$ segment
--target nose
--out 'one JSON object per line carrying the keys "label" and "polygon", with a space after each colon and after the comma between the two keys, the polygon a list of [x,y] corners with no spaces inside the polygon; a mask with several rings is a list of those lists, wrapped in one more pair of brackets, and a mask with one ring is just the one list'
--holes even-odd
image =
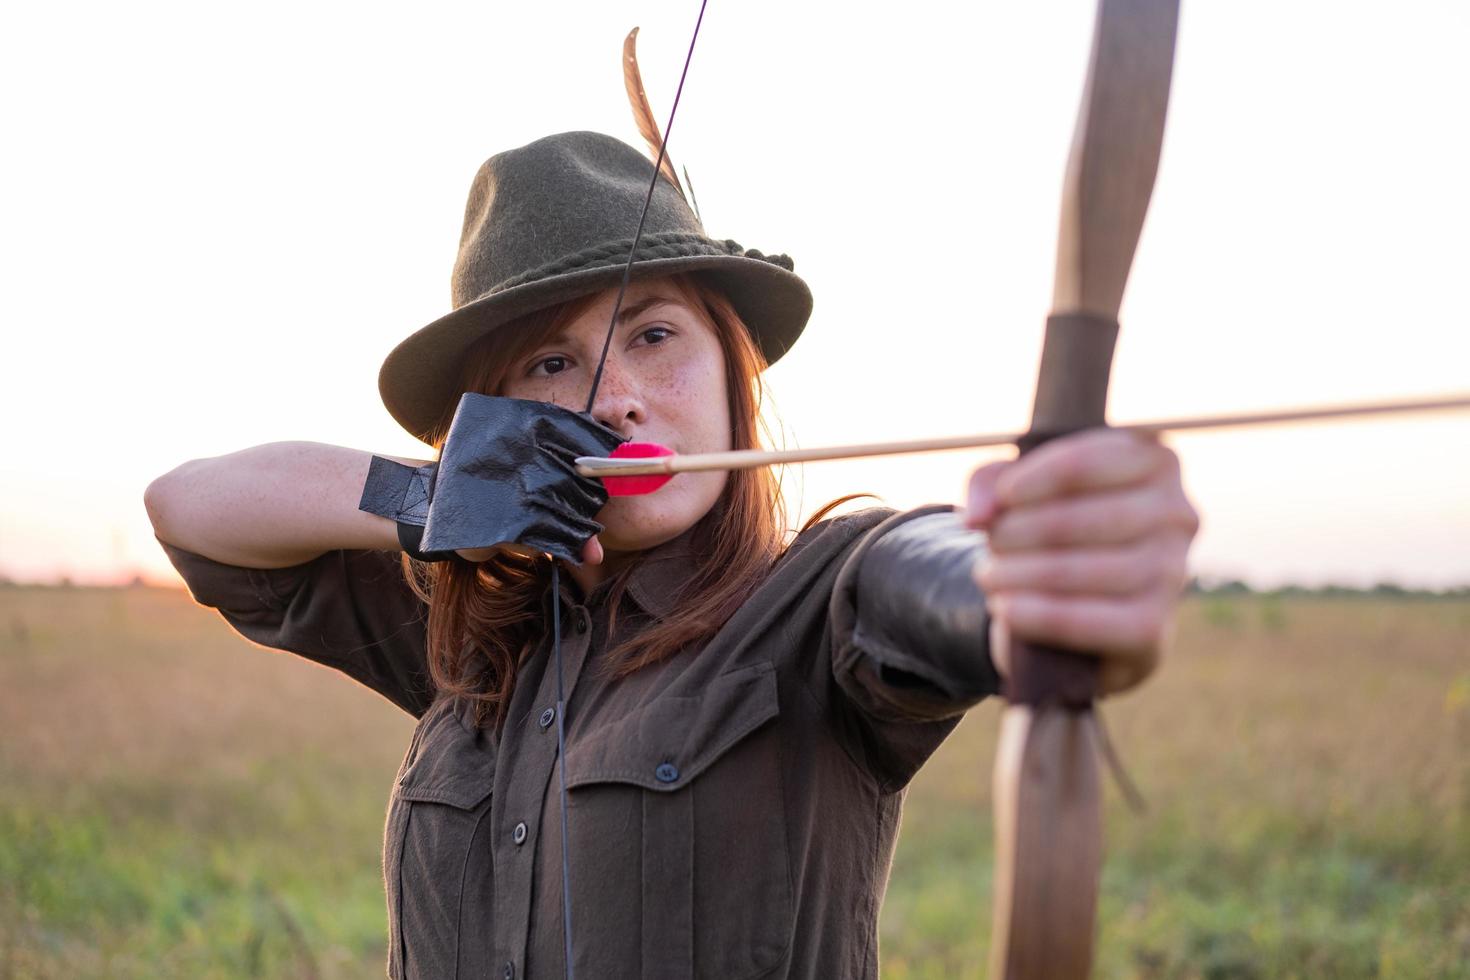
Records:
{"label": "nose", "polygon": [[591,413],[598,422],[626,437],[632,437],[635,427],[647,422],[645,407],[636,382],[619,362],[614,353],[610,352],[595,394]]}

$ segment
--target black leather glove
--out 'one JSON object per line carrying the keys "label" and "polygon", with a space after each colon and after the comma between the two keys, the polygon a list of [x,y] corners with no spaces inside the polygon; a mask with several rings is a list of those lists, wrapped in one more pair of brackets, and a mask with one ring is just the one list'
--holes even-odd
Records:
{"label": "black leather glove", "polygon": [[457,550],[515,543],[578,563],[584,543],[604,528],[593,519],[608,499],[600,480],[577,475],[574,460],[579,456],[605,456],[624,439],[589,416],[543,402],[464,393],[437,463],[415,469],[375,457],[359,508],[396,520],[405,550],[421,560],[447,560]]}

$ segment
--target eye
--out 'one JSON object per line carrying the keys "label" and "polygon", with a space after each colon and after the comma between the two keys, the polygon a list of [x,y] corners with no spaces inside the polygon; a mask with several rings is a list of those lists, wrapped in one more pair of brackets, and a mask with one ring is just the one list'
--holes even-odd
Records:
{"label": "eye", "polygon": [[533,375],[548,376],[558,374],[567,369],[569,365],[568,358],[561,356],[550,356],[537,361],[532,365],[529,373]]}
{"label": "eye", "polygon": [[641,332],[636,339],[649,345],[658,345],[674,335],[673,330],[663,325],[654,325]]}

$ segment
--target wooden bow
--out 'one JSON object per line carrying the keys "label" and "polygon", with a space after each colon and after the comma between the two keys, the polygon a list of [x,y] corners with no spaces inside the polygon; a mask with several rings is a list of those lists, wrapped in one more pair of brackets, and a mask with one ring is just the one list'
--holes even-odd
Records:
{"label": "wooden bow", "polygon": [[[1157,171],[1172,70],[1179,0],[1099,0],[1090,63],[1064,183],[1054,297],[1040,369],[1031,426],[1023,451],[1052,437],[1105,424],[1105,404],[1118,312]],[[991,976],[1011,980],[1083,978],[1090,973],[1102,852],[1098,727],[1091,703],[1098,692],[1095,658],[1013,641],[1007,696],[994,772],[996,857]]]}
{"label": "wooden bow", "polygon": [[[1056,281],[1030,431],[1023,441],[1023,451],[1055,436],[1102,425],[1117,316],[1157,170],[1173,60],[1179,0],[1100,0],[1088,74],[1064,185]],[[1085,978],[1091,966],[1098,881],[1102,853],[1098,729],[1091,705],[1097,692],[1095,658],[1013,642],[1006,708],[994,774],[997,835],[992,974],[1010,980]],[[646,101],[636,64],[635,31],[624,45],[625,77],[636,120],[655,155],[655,170],[665,165],[666,146]],[[677,186],[672,167],[665,174]]]}

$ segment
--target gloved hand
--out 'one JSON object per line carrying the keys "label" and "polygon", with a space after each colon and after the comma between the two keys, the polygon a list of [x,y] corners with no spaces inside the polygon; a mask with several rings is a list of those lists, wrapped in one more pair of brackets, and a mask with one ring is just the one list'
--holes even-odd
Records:
{"label": "gloved hand", "polygon": [[449,560],[457,550],[515,544],[578,563],[586,542],[604,528],[594,519],[608,499],[601,481],[576,474],[573,461],[579,456],[605,456],[624,439],[585,415],[549,403],[464,393],[437,463],[415,469],[375,456],[359,509],[395,519],[405,551],[422,560]]}

